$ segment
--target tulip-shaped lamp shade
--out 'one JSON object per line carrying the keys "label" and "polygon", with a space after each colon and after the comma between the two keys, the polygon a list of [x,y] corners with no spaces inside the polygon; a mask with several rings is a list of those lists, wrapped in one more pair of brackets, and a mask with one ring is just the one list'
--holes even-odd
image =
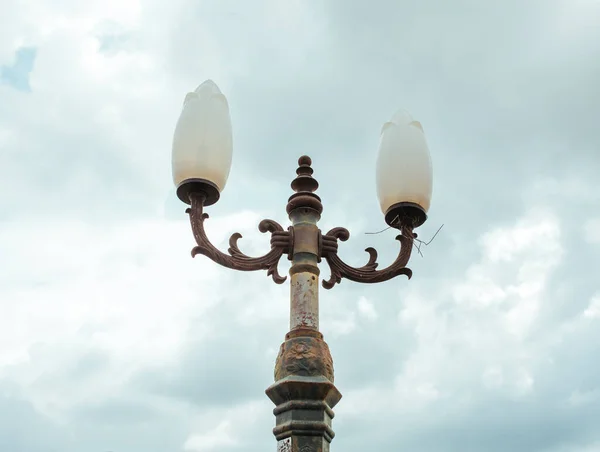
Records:
{"label": "tulip-shaped lamp shade", "polygon": [[188,93],[184,101],[183,108],[175,129],[172,148],[172,173],[178,196],[185,203],[190,203],[189,196],[190,192],[202,192],[207,196],[204,205],[212,205],[219,199],[220,193],[224,188],[230,171],[232,156],[232,131],[228,103],[226,98],[212,80],[206,80],[193,92]]}
{"label": "tulip-shaped lamp shade", "polygon": [[416,228],[425,222],[430,205],[432,190],[432,168],[430,154],[421,124],[413,119],[411,115],[404,111],[400,111],[394,115],[390,121],[385,123],[382,128],[376,173],[377,192],[381,208],[387,224],[396,227],[406,223]]}

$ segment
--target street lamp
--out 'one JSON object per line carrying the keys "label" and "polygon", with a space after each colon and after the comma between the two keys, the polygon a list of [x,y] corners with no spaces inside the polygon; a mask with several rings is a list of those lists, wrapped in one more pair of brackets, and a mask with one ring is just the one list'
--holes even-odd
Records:
{"label": "street lamp", "polygon": [[351,236],[347,229],[337,226],[324,235],[317,225],[323,210],[321,199],[315,193],[319,184],[313,177],[312,161],[307,155],[299,158],[296,178],[290,183],[293,190],[286,207],[292,225],[286,229],[273,220],[263,220],[258,224],[259,231],[271,233],[271,250],[262,257],[249,257],[238,248],[239,232],[230,237],[228,253],[223,253],[211,244],[205,232],[204,222],[208,217],[203,208],[217,202],[226,183],[232,159],[232,132],[227,100],[214,82],[207,80],[185,98],[183,109],[175,130],[172,154],[172,169],[178,197],[186,204],[196,245],[191,255],[203,254],[222,266],[241,271],[266,270],[276,283],[282,284],[287,278],[280,275],[276,266],[284,253],[292,263],[289,273],[291,281],[290,328],[280,349],[275,364],[275,381],[265,392],[275,405],[276,426],[273,431],[278,443],[278,452],[327,452],[334,435],[331,425],[332,409],[342,397],[334,383],[334,370],[330,351],[319,330],[318,285],[320,271],[318,264],[324,258],[330,267],[330,278],[321,282],[325,289],[331,289],[344,278],[357,282],[368,283],[384,282],[399,275],[412,276],[412,272],[407,266],[417,234],[412,231],[426,221],[432,190],[431,160],[421,124],[404,111],[398,113],[382,127],[376,173],[378,197],[386,224],[399,230],[400,251],[396,259],[388,268],[377,270],[377,251],[368,247],[369,260],[366,265],[356,268],[345,263],[338,255],[338,240],[345,241]]}

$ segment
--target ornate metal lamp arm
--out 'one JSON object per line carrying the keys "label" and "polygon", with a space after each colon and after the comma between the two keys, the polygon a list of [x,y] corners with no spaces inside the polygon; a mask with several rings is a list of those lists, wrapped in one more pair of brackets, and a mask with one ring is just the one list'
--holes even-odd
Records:
{"label": "ornate metal lamp arm", "polygon": [[279,273],[277,267],[279,260],[284,253],[288,253],[291,246],[291,235],[289,231],[284,231],[281,225],[272,220],[266,219],[260,222],[258,228],[262,233],[271,232],[271,250],[262,257],[250,257],[240,251],[236,242],[243,236],[235,232],[229,239],[228,255],[222,252],[209,241],[204,228],[204,221],[210,216],[202,211],[206,195],[200,192],[196,192],[189,195],[191,206],[185,212],[189,213],[192,231],[197,244],[191,252],[193,258],[198,254],[203,254],[215,262],[227,268],[244,271],[267,270],[267,275],[272,277],[275,283],[280,284],[286,281],[287,277],[282,277]]}
{"label": "ornate metal lamp arm", "polygon": [[400,226],[401,234],[395,238],[400,241],[400,248],[398,256],[394,262],[386,268],[381,270],[376,270],[379,265],[376,261],[378,256],[376,249],[370,247],[365,250],[370,256],[367,264],[359,268],[352,267],[343,261],[337,254],[337,240],[346,241],[350,236],[349,230],[341,227],[334,228],[322,237],[322,255],[326,260],[331,270],[331,277],[327,280],[323,280],[322,284],[325,289],[332,289],[336,283],[340,283],[343,277],[356,282],[367,283],[376,283],[386,281],[402,274],[407,275],[410,280],[413,271],[406,267],[410,258],[414,240],[418,236],[409,225],[404,224]]}

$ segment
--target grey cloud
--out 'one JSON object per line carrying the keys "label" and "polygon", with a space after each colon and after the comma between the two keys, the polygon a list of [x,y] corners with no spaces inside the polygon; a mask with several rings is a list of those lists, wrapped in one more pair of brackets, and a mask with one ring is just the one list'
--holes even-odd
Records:
{"label": "grey cloud", "polygon": [[[475,364],[467,381],[447,383],[458,392],[447,400],[437,400],[425,412],[409,413],[400,406],[366,419],[353,415],[343,399],[336,409],[334,450],[497,451],[547,452],[599,440],[595,424],[600,404],[597,399],[573,407],[567,402],[574,392],[596,392],[600,368],[596,363],[598,336],[591,324],[577,323],[598,284],[591,275],[599,263],[598,248],[587,245],[578,232],[584,220],[600,212],[594,188],[600,167],[598,115],[600,68],[598,26],[573,37],[561,35],[557,2],[384,2],[359,3],[330,1],[305,25],[306,31],[321,38],[297,58],[286,58],[282,31],[261,32],[260,8],[238,6],[224,2],[187,3],[173,24],[164,61],[174,82],[189,81],[191,89],[217,67],[225,76],[234,129],[234,164],[222,200],[208,211],[213,218],[243,208],[258,210],[285,224],[285,207],[298,156],[311,155],[324,204],[323,227],[351,226],[352,238],[339,246],[342,257],[355,266],[366,262],[365,246],[376,246],[383,266],[394,259],[397,249],[393,231],[364,235],[385,227],[375,196],[375,157],[380,127],[398,107],[407,107],[424,124],[434,162],[434,197],[428,223],[418,233],[426,240],[444,223],[440,236],[410,262],[416,276],[370,287],[347,282],[321,294],[321,327],[332,350],[339,389],[345,395],[369,386],[386,395],[419,342],[414,328],[397,323],[398,313],[413,291],[439,316],[463,316],[463,322],[479,322],[477,315],[456,308],[449,293],[439,293],[464,277],[469,266],[482,256],[476,238],[496,226],[510,226],[534,205],[544,205],[560,216],[564,259],[550,275],[538,320],[526,345],[535,345],[533,394],[514,399],[504,389],[495,392],[470,383],[478,378]],[[248,303],[287,303],[287,294],[263,289],[270,280],[231,272],[223,280],[223,292],[198,294],[220,301],[214,310],[196,323],[199,330],[209,325],[217,332],[205,337],[191,329],[179,363],[141,370],[126,389],[152,398],[190,405],[204,413],[263,397],[266,421],[244,438],[246,450],[274,449],[270,404],[262,392],[272,380],[273,357],[266,354],[267,347],[278,347],[285,333],[285,318],[266,319],[259,327],[239,326],[236,316]],[[123,144],[84,118],[72,133],[47,123],[34,125],[45,141],[34,140],[22,148],[41,155],[36,171],[29,174],[25,152],[13,160],[20,194],[46,191],[57,213],[63,202],[79,203],[86,214],[98,207],[98,218],[114,222],[127,215],[149,215],[155,205],[163,205],[167,219],[185,218],[185,206],[166,190],[170,168],[157,175],[122,158]],[[72,414],[81,449],[95,442],[116,450],[178,450],[188,432],[187,428],[134,398],[114,398]],[[380,316],[374,324],[358,317],[356,329],[348,335],[334,335],[333,322],[352,310],[361,294],[372,300]],[[157,143],[149,158],[159,155],[167,166],[172,126],[163,124],[152,134]],[[80,357],[69,378],[81,378],[103,365],[101,356]],[[222,63],[208,64],[209,55],[192,49],[191,43],[203,44],[211,35]],[[560,192],[569,179],[577,179],[593,193],[586,198]],[[61,173],[89,172],[90,176],[80,188],[61,182]],[[555,180],[559,193],[533,189],[536,180]],[[4,210],[16,209],[19,199],[0,197]],[[185,92],[173,93],[171,110],[176,113]],[[139,100],[134,109],[140,116],[154,107]],[[242,287],[241,296],[226,298],[227,287]],[[146,128],[156,127],[164,117],[153,113]],[[455,366],[468,366],[466,351]],[[82,142],[90,143],[77,158]],[[461,353],[448,344],[447,353]]]}
{"label": "grey cloud", "polygon": [[[181,451],[188,433],[188,419],[182,416],[173,416],[153,408],[151,403],[117,400],[108,400],[100,406],[91,406],[74,413],[71,422],[72,442],[68,451],[76,452],[83,449],[93,447],[101,451],[113,451],[126,450],[134,452],[150,451],[155,452],[161,452],[169,450]],[[120,394],[119,399],[128,399],[128,394]]]}
{"label": "grey cloud", "polygon": [[203,409],[218,406],[232,406],[254,399],[262,393],[272,381],[274,357],[266,357],[264,351],[269,345],[261,338],[257,337],[255,330],[236,329],[237,334],[231,334],[231,330],[227,329],[218,334],[212,334],[208,337],[198,341],[190,341],[187,345],[180,364],[175,369],[161,368],[145,371],[136,377],[133,384],[142,387],[151,393],[177,398],[194,404]]}
{"label": "grey cloud", "polygon": [[70,414],[73,418],[85,424],[111,426],[115,424],[126,424],[131,426],[147,424],[157,420],[164,421],[163,417],[153,404],[148,402],[132,400],[124,394],[119,394],[118,397],[110,398],[97,403],[90,403],[86,406],[75,409]]}
{"label": "grey cloud", "polygon": [[10,390],[10,385],[2,381],[3,394],[0,398],[0,449],[13,452],[56,452],[64,450],[67,438],[62,428],[51,420],[36,410],[29,401]]}

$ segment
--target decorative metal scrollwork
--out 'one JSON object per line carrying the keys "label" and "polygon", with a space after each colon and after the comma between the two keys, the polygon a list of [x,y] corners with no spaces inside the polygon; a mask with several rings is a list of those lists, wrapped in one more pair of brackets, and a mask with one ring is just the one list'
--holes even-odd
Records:
{"label": "decorative metal scrollwork", "polygon": [[[197,244],[192,250],[192,256],[203,254],[215,262],[228,268],[244,271],[267,270],[267,275],[272,277],[277,284],[282,284],[287,278],[280,275],[278,271],[278,264],[282,254],[287,254],[289,258],[293,259],[296,236],[294,226],[290,226],[287,231],[277,222],[267,219],[260,222],[258,228],[262,233],[271,232],[271,250],[262,257],[250,257],[239,249],[238,241],[242,236],[238,233],[232,234],[229,240],[228,254],[222,252],[209,242],[204,227],[204,221],[210,216],[203,212],[204,203],[207,198],[205,191],[211,187],[200,186],[199,190],[188,193],[191,206],[186,212],[190,214],[191,227]],[[417,235],[413,232],[414,222],[404,221],[395,226],[401,231],[396,238],[400,243],[399,255],[390,266],[378,271],[377,252],[372,246],[365,250],[369,255],[369,260],[363,267],[355,268],[346,263],[338,256],[338,240],[345,241],[350,237],[349,231],[342,227],[333,228],[325,235],[319,230],[315,249],[310,251],[318,256],[319,262],[323,257],[330,267],[331,275],[328,280],[322,280],[322,286],[326,289],[331,289],[344,278],[361,283],[376,283],[389,280],[399,275],[406,275],[410,280],[413,271],[406,267],[410,259],[413,245]],[[314,193],[319,184],[312,176],[311,159],[303,155],[298,161],[297,177],[291,182],[295,193],[289,199],[286,209],[289,214],[298,209],[311,210],[320,215],[323,209],[320,198]],[[308,242],[315,243],[311,238]]]}
{"label": "decorative metal scrollwork", "polygon": [[204,222],[210,216],[203,212],[204,195],[200,193],[190,193],[191,207],[186,210],[190,217],[191,228],[197,245],[191,250],[192,258],[199,254],[203,254],[215,262],[227,268],[243,271],[267,270],[267,275],[272,276],[274,283],[281,284],[288,278],[280,275],[277,267],[281,256],[291,248],[290,239],[291,235],[289,231],[285,231],[280,224],[272,220],[266,219],[259,223],[258,228],[262,233],[271,232],[271,250],[262,257],[251,257],[243,253],[239,248],[237,242],[243,236],[238,233],[234,233],[229,240],[228,254],[222,252],[209,241],[204,228]]}
{"label": "decorative metal scrollwork", "polygon": [[363,267],[357,268],[351,266],[342,261],[337,252],[337,240],[346,241],[350,236],[349,230],[341,227],[333,228],[325,235],[321,237],[321,247],[322,255],[326,260],[331,270],[331,277],[327,280],[323,280],[322,284],[325,289],[331,289],[344,278],[361,283],[376,283],[386,281],[400,275],[407,275],[410,280],[412,276],[412,270],[406,267],[410,258],[414,240],[417,236],[410,226],[403,225],[400,229],[402,233],[395,238],[400,241],[400,249],[396,260],[389,266],[381,270],[377,270],[378,265],[377,260],[378,255],[376,250],[370,247],[365,250],[369,255],[369,260]]}

